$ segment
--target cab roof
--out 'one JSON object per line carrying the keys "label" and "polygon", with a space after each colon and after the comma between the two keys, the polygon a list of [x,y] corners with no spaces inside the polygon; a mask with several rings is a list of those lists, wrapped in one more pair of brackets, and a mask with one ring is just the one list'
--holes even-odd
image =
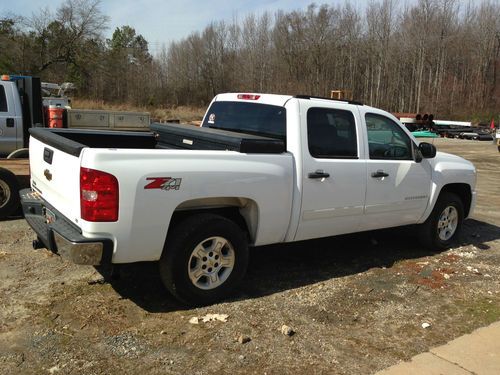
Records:
{"label": "cab roof", "polygon": [[220,94],[215,97],[214,101],[240,101],[247,102],[252,101],[257,102],[262,104],[266,104],[280,106],[284,106],[288,100],[294,98],[298,99],[315,100],[339,101],[355,105],[363,105],[362,103],[350,100],[336,99],[315,96],[305,95],[297,95],[293,96],[289,95],[265,94],[259,93],[223,93],[225,94]]}

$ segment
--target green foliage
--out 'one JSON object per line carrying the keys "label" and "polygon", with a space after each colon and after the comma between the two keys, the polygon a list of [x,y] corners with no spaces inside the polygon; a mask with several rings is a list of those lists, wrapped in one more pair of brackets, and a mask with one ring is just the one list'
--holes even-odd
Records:
{"label": "green foliage", "polygon": [[2,18],[4,19],[0,19],[0,34],[1,36],[5,36],[14,35],[14,25],[15,23],[13,19],[9,18]]}
{"label": "green foliage", "polygon": [[[0,51],[2,51],[0,54],[0,72],[15,72],[15,54],[13,53],[17,49],[16,38],[15,21],[11,18],[0,18]],[[12,51],[9,53],[2,52],[4,51]]]}
{"label": "green foliage", "polygon": [[118,29],[117,27],[113,33],[112,38],[107,40],[107,44],[109,51],[109,53],[117,58],[121,58],[125,60],[125,63],[142,63],[151,62],[152,58],[148,50],[148,43],[142,35],[137,35],[135,29],[129,26],[123,26]]}
{"label": "green foliage", "polygon": [[107,64],[105,75],[109,78],[109,89],[108,100],[117,101],[126,101],[131,99],[135,104],[144,105],[149,102],[148,97],[149,94],[144,83],[144,75],[151,70],[152,58],[148,50],[148,43],[142,35],[136,33],[135,29],[126,25],[115,29],[111,38],[106,41],[106,50],[104,54]]}

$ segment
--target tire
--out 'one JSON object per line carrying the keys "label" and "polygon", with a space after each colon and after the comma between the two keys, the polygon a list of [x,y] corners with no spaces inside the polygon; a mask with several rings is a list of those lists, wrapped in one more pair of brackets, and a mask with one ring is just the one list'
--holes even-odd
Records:
{"label": "tire", "polygon": [[168,234],[164,249],[159,264],[160,276],[165,287],[180,301],[188,305],[205,305],[212,304],[231,295],[242,280],[245,274],[248,262],[248,242],[245,234],[239,226],[225,217],[213,214],[197,214],[186,219],[175,226]]}
{"label": "tire", "polygon": [[419,227],[419,239],[422,244],[432,250],[443,250],[450,247],[456,241],[460,234],[462,227],[464,216],[463,204],[461,200],[455,193],[443,192],[440,195],[429,218]]}
{"label": "tire", "polygon": [[9,154],[6,158],[9,159],[24,158],[28,158],[29,156],[29,149],[27,148],[20,148],[22,149],[18,149]]}
{"label": "tire", "polygon": [[0,220],[7,217],[17,210],[20,201],[19,196],[19,188],[17,180],[13,173],[5,169],[0,169]]}

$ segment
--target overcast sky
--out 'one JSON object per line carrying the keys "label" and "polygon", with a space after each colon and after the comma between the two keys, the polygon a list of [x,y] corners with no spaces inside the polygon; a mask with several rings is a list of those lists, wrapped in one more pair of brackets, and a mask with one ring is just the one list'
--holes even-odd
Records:
{"label": "overcast sky", "polygon": [[[106,37],[110,37],[114,29],[119,26],[128,25],[135,28],[136,32],[143,35],[149,43],[151,52],[155,54],[164,42],[167,46],[171,41],[179,40],[195,31],[201,31],[210,22],[223,20],[230,21],[235,18],[240,20],[250,13],[258,15],[266,11],[305,9],[314,0],[183,0],[102,0],[101,11],[110,17],[109,28],[106,33]],[[44,6],[54,12],[63,1],[59,0],[48,1],[30,0],[0,0],[0,16],[9,13],[25,16],[30,16]],[[330,0],[325,3],[331,4],[344,3],[343,0]],[[353,0],[351,4],[363,4],[363,0]],[[315,1],[320,4],[326,1]]]}

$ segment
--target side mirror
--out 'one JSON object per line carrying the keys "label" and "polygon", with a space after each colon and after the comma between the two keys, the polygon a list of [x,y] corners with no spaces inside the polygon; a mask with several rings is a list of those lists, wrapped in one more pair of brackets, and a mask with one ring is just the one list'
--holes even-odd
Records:
{"label": "side mirror", "polygon": [[421,142],[418,147],[419,151],[420,151],[423,158],[434,158],[436,155],[436,151],[437,153],[436,147],[432,144],[425,142]]}

